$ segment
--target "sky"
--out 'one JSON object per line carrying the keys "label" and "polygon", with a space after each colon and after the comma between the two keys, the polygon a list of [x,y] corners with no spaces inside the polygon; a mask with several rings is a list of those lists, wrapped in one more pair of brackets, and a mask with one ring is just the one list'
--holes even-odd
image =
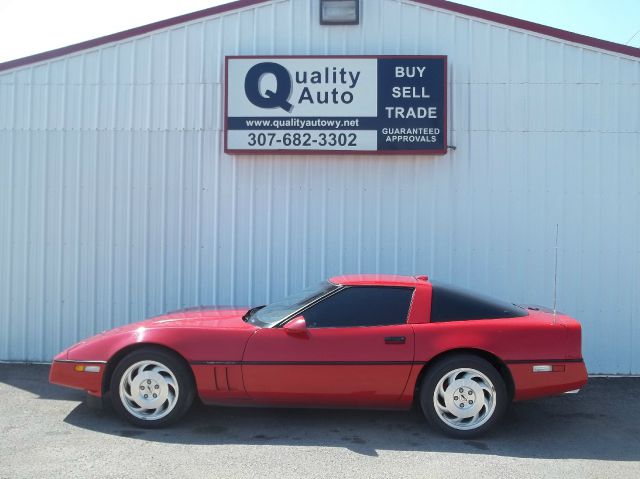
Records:
{"label": "sky", "polygon": [[[224,0],[112,0],[106,1],[84,0],[0,0],[0,62],[6,61],[41,52],[124,30],[160,20],[229,2]],[[640,47],[640,0],[456,0],[460,3],[615,42]],[[365,9],[367,0],[361,0]]]}

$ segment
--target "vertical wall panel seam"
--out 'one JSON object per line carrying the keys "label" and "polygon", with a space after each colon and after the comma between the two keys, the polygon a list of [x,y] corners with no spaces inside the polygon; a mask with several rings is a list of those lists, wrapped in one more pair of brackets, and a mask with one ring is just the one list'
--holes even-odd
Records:
{"label": "vertical wall panel seam", "polygon": [[[393,169],[393,182],[394,190],[393,195],[394,199],[393,232],[393,268],[395,272],[399,271],[398,265],[399,261],[399,254],[400,244],[399,240],[400,216],[402,213],[400,210],[403,206],[401,195],[403,188],[397,175],[398,165],[396,162]],[[401,159],[403,165],[407,160]]]}
{"label": "vertical wall panel seam", "polygon": [[93,273],[96,275],[95,281],[92,287],[92,295],[91,316],[90,321],[92,326],[91,331],[98,331],[98,299],[99,295],[97,286],[98,282],[98,259],[100,239],[98,234],[99,228],[99,185],[98,174],[100,165],[99,163],[100,151],[99,147],[100,143],[99,127],[101,107],[102,79],[102,55],[103,51],[101,48],[97,53],[96,92],[94,117],[95,125],[94,133],[95,143],[93,152],[94,156],[93,163],[94,172],[93,191],[93,210],[91,214],[93,217],[93,236],[95,243],[93,246],[93,256],[91,259]]}
{"label": "vertical wall panel seam", "polygon": [[[215,164],[214,173],[214,200],[213,215],[214,219],[213,232],[213,257],[212,272],[213,280],[212,284],[213,298],[214,303],[218,302],[220,297],[219,290],[218,272],[220,268],[220,264],[219,260],[220,256],[219,248],[220,238],[220,231],[219,224],[221,207],[220,206],[220,196],[219,196],[221,184],[220,178],[221,166],[221,162],[227,158],[220,143],[220,136],[216,130],[215,145],[218,152],[217,158],[213,159]],[[221,62],[224,56],[222,46],[223,26],[219,25],[217,33],[217,57]],[[224,100],[222,91],[220,91],[220,97],[217,97],[221,105]],[[216,112],[216,122],[220,121],[221,114]],[[220,64],[215,67],[220,70]]]}
{"label": "vertical wall panel seam", "polygon": [[156,38],[152,36],[149,39],[149,60],[148,67],[149,85],[147,91],[147,100],[145,120],[146,127],[145,136],[146,134],[144,164],[144,185],[143,236],[142,243],[144,248],[142,274],[142,289],[143,287],[141,311],[144,317],[147,317],[149,313],[149,280],[150,244],[151,237],[149,233],[151,212],[149,206],[151,203],[151,192],[152,190],[150,176],[151,170],[152,140],[154,137],[152,126],[153,96],[154,43],[152,39]]}
{"label": "vertical wall panel seam", "polygon": [[[30,235],[31,207],[31,194],[32,154],[32,142],[29,141],[34,133],[30,128],[32,117],[33,87],[28,89],[28,97],[26,109],[27,115],[27,120],[25,125],[24,136],[27,141],[25,158],[26,168],[24,189],[25,201],[24,214],[27,216],[23,219],[25,228],[24,239],[24,268],[23,272],[24,276],[23,283],[24,293],[22,298],[24,302],[22,306],[24,317],[22,324],[23,337],[22,344],[22,356],[28,359],[29,355],[28,339],[30,326],[29,311],[30,293],[29,289],[30,247],[31,240]],[[28,69],[30,81],[33,84],[33,68]]]}
{"label": "vertical wall panel seam", "polygon": [[[308,272],[309,268],[307,259],[309,255],[309,250],[308,246],[309,238],[309,234],[308,230],[310,213],[309,208],[309,194],[304,195],[303,202],[304,207],[303,212],[302,241],[302,251],[301,278],[304,283],[308,280]],[[304,158],[304,165],[305,185],[309,184],[310,170],[310,159],[307,157]]]}
{"label": "vertical wall panel seam", "polygon": [[[577,275],[578,286],[580,290],[584,290],[584,284],[585,278],[583,272],[585,258],[584,251],[584,236],[580,234],[577,239],[579,247],[579,260]],[[581,196],[585,194],[585,139],[585,133],[580,133],[580,157],[582,161],[580,165],[579,164],[580,192]],[[585,70],[584,65],[584,51],[581,51],[579,57],[579,62],[580,78],[584,78],[584,74]],[[584,115],[585,109],[582,107],[581,116],[581,125],[585,125],[585,120]],[[585,203],[583,200],[580,205],[580,209],[583,217],[585,212]],[[585,96],[586,92],[584,87],[581,92],[582,94],[581,103],[585,105]],[[583,330],[583,349],[585,345],[584,340],[585,335]]]}
{"label": "vertical wall panel seam", "polygon": [[416,274],[423,274],[422,268],[423,268],[422,264],[418,259],[418,238],[424,239],[422,236],[422,228],[418,224],[418,207],[420,203],[420,197],[418,194],[419,185],[418,184],[418,157],[413,157],[411,168],[413,172],[412,177],[412,201],[410,212],[411,210],[411,225],[413,233],[410,235],[411,241],[411,264],[414,268]]}
{"label": "vertical wall panel seam", "polygon": [[[339,218],[338,224],[339,228],[338,234],[339,246],[338,256],[339,260],[338,263],[339,269],[337,273],[342,274],[344,273],[345,245],[345,238],[347,227],[346,228],[345,211],[345,206],[347,205],[346,192],[347,187],[344,180],[344,177],[340,177],[340,185],[342,186],[339,197],[340,199],[339,207],[337,211]],[[349,167],[349,165],[345,165],[345,169]],[[289,204],[289,198],[287,202]],[[287,251],[285,248],[285,254]]]}
{"label": "vertical wall panel seam", "polygon": [[[375,204],[375,212],[374,210],[375,218],[375,247],[374,252],[375,268],[376,272],[380,270],[380,264],[381,260],[380,256],[381,244],[381,213],[383,200],[382,199],[382,194],[376,196]],[[375,173],[376,186],[375,191],[382,192],[384,191],[382,180],[383,175],[382,170],[382,163],[379,158],[375,158]],[[325,227],[323,225],[323,232],[325,231]]]}
{"label": "vertical wall panel seam", "polygon": [[[635,261],[632,268],[632,291],[639,291],[640,283],[640,221],[635,221],[633,233],[634,240],[632,244],[635,249]],[[632,294],[631,315],[631,319],[635,325],[636,333],[631,335],[634,341],[640,341],[640,299],[638,294]],[[634,374],[640,372],[640,361],[638,361],[640,354],[636,345],[632,342],[631,347],[632,355],[630,367],[630,371]],[[640,180],[640,148],[640,134],[636,135],[635,153],[632,157],[636,158],[634,173],[636,180]],[[632,201],[633,218],[639,219],[640,215],[640,188],[636,192],[636,201]],[[640,61],[638,64],[638,76],[640,76]],[[637,109],[636,116],[640,120],[640,113]],[[635,123],[640,127],[640,121]]]}
{"label": "vertical wall panel seam", "polygon": [[40,316],[37,321],[40,328],[40,333],[37,338],[38,344],[36,359],[45,357],[46,341],[46,332],[45,315],[47,311],[47,257],[46,255],[49,238],[48,226],[47,203],[49,181],[48,177],[50,156],[49,151],[51,132],[46,128],[49,115],[50,75],[50,68],[48,64],[46,67],[46,84],[44,94],[44,110],[43,114],[45,129],[44,133],[45,143],[43,163],[43,173],[41,207],[42,209],[42,244],[40,249],[41,253],[40,292],[42,296],[40,299]]}
{"label": "vertical wall panel seam", "polygon": [[129,130],[128,133],[127,166],[126,190],[125,195],[126,200],[125,225],[126,229],[125,262],[125,280],[124,297],[126,320],[129,323],[133,317],[131,300],[132,278],[133,269],[131,264],[133,260],[133,215],[132,211],[133,193],[134,186],[133,181],[133,170],[135,137],[134,126],[134,110],[136,102],[134,97],[136,80],[135,77],[135,71],[138,47],[138,43],[133,42],[131,48],[131,52],[129,56],[130,79],[131,85],[124,87],[129,89],[131,93],[131,98],[129,102],[128,117]]}
{"label": "vertical wall panel seam", "polygon": [[[357,197],[358,198],[357,205],[357,242],[356,240],[357,261],[356,272],[361,273],[363,272],[363,260],[362,258],[364,253],[363,240],[363,224],[365,211],[364,202],[364,189],[362,181],[364,174],[357,175],[356,185],[358,186]],[[355,163],[357,172],[362,172],[363,168],[359,163]]]}
{"label": "vertical wall panel seam", "polygon": [[273,231],[272,224],[274,216],[273,215],[273,186],[274,181],[273,166],[273,161],[269,161],[268,167],[267,190],[267,198],[266,203],[268,206],[267,213],[267,225],[265,234],[266,238],[266,272],[265,279],[266,287],[265,296],[267,301],[272,300],[272,279],[271,277],[273,261],[272,248],[273,241],[272,240]]}
{"label": "vertical wall panel seam", "polygon": [[[324,168],[321,177],[322,181],[321,196],[320,194],[321,202],[322,220],[321,225],[320,240],[321,238],[320,247],[320,276],[325,278],[327,267],[327,252],[326,254],[327,242],[328,216],[328,210],[327,203],[328,199],[327,186],[327,169]],[[325,162],[328,158],[324,158]]]}
{"label": "vertical wall panel seam", "polygon": [[[170,129],[169,106],[171,98],[170,91],[170,70],[168,67],[165,76],[167,85],[165,94],[164,123],[166,129],[162,133],[162,140],[164,145],[161,195],[162,213],[160,233],[161,239],[161,246],[160,250],[161,258],[161,281],[160,285],[161,291],[161,310],[166,310],[168,306],[167,301],[167,260],[168,202],[168,181],[169,155]],[[170,67],[172,60],[169,32],[164,34],[166,64]]]}
{"label": "vertical wall panel seam", "polygon": [[[13,296],[14,292],[13,283],[14,257],[13,259],[14,232],[13,223],[14,219],[15,191],[15,166],[16,162],[15,155],[15,145],[16,141],[15,134],[10,137],[9,151],[7,156],[8,160],[10,184],[8,186],[9,191],[8,196],[9,200],[8,205],[7,232],[6,236],[7,246],[7,283],[4,287],[7,289],[6,302],[6,320],[5,349],[7,355],[11,355],[11,343],[12,333],[15,326],[15,320],[13,320],[11,306],[13,303]],[[12,124],[16,125],[17,99],[17,81],[14,81],[12,89],[12,109],[11,107]]]}
{"label": "vertical wall panel seam", "polygon": [[115,231],[116,219],[116,210],[115,206],[116,198],[116,186],[117,182],[116,178],[117,168],[116,170],[117,141],[118,137],[117,120],[119,89],[118,81],[119,77],[120,53],[120,45],[116,45],[114,53],[114,70],[113,74],[114,82],[114,101],[111,109],[112,117],[111,145],[110,158],[110,178],[109,201],[109,288],[109,294],[108,323],[109,327],[113,327],[116,313],[115,300],[116,296],[115,289],[116,280],[115,277],[116,249],[115,245],[116,241]]}
{"label": "vertical wall panel seam", "polygon": [[284,244],[283,245],[284,256],[283,279],[284,292],[286,295],[290,294],[290,290],[289,286],[290,280],[289,275],[290,241],[291,223],[290,219],[291,215],[292,190],[291,169],[291,161],[286,161],[285,186],[285,195],[286,199],[285,214],[285,221],[283,235]]}
{"label": "vertical wall panel seam", "polygon": [[[230,293],[231,299],[231,304],[237,304],[238,300],[236,278],[236,265],[238,260],[236,246],[238,234],[237,235],[238,221],[238,192],[239,188],[238,181],[238,166],[236,161],[231,161],[231,203],[231,216],[230,241],[231,248],[230,255],[231,260],[230,271],[230,277],[231,289]],[[240,17],[235,24],[235,30],[233,50],[233,54],[238,54],[241,35],[240,28]]]}
{"label": "vertical wall panel seam", "polygon": [[[255,185],[257,184],[255,170],[255,163],[253,160],[250,164],[249,179],[250,177],[249,198],[249,208],[247,220],[249,229],[248,240],[249,245],[253,245],[256,244],[254,234],[254,225],[255,217],[254,213],[255,191]],[[255,294],[254,286],[255,282],[254,274],[255,248],[250,248],[246,253],[248,256],[248,276],[247,278],[249,283],[247,288],[248,294],[246,301],[249,305]]]}
{"label": "vertical wall panel seam", "polygon": [[72,319],[74,334],[75,338],[80,336],[80,323],[79,319],[80,313],[80,297],[79,293],[80,283],[80,252],[82,248],[81,198],[82,184],[82,162],[81,155],[83,140],[83,135],[79,132],[75,132],[73,156],[69,155],[71,161],[72,157],[75,161],[75,175],[73,179],[76,186],[73,199],[72,208],[74,220],[73,227],[73,237],[72,241],[75,246],[72,253],[73,261],[73,283],[74,285],[72,293],[73,300],[72,307]]}
{"label": "vertical wall panel seam", "polygon": [[178,155],[179,165],[178,217],[177,224],[172,227],[178,227],[178,282],[177,286],[178,296],[178,305],[181,309],[184,305],[185,293],[184,295],[185,279],[184,275],[185,267],[185,249],[187,225],[186,226],[185,202],[186,190],[185,179],[186,157],[185,153],[187,130],[187,98],[188,96],[186,82],[187,78],[188,56],[187,50],[188,40],[188,33],[186,27],[184,29],[182,52],[183,57],[181,61],[180,69],[184,82],[181,86],[182,92],[181,98],[182,102],[181,116],[182,126],[179,143],[181,148]]}
{"label": "vertical wall panel seam", "polygon": [[200,56],[199,81],[200,79],[199,92],[199,96],[202,100],[199,110],[199,123],[197,157],[197,183],[196,206],[196,246],[195,269],[195,280],[196,302],[198,305],[202,304],[201,292],[202,264],[202,256],[203,242],[202,233],[203,209],[202,204],[204,195],[203,192],[203,171],[205,131],[205,101],[206,96],[205,79],[205,39],[206,39],[204,22],[200,31],[200,42],[202,46]]}
{"label": "vertical wall panel seam", "polygon": [[[63,130],[61,130],[60,151],[60,177],[59,200],[60,204],[59,209],[59,217],[58,226],[59,230],[58,239],[58,274],[57,289],[60,293],[57,303],[59,327],[54,329],[55,333],[55,343],[60,349],[62,346],[62,328],[64,325],[64,300],[66,292],[63,281],[64,259],[64,242],[65,238],[64,219],[65,200],[66,166],[65,156],[66,152],[67,136]],[[60,121],[63,126],[66,109],[67,88],[63,86],[62,91]],[[68,76],[67,65],[68,61],[66,58],[63,62],[63,83],[65,83]]]}
{"label": "vertical wall panel seam", "polygon": [[[597,198],[600,200],[605,189],[603,182],[605,172],[603,172],[602,161],[605,157],[605,153],[603,147],[602,137],[598,135],[596,148],[597,154],[596,162],[597,166],[596,169],[597,173],[596,177],[597,185]],[[597,101],[598,121],[595,131],[602,131],[604,126],[603,122],[604,100],[605,88],[599,88]],[[598,261],[599,266],[603,264],[602,255],[605,245],[603,228],[598,228],[599,232],[596,239],[597,243]],[[597,201],[597,209],[595,217],[598,219],[598,224],[603,225],[605,213],[602,207],[602,201]],[[604,59],[603,54],[597,53],[599,68],[599,78],[602,83],[604,79],[602,76]],[[613,355],[612,362],[617,365],[620,353],[620,348],[616,348]],[[605,337],[609,336],[611,330],[604,330]],[[600,302],[599,307],[599,313],[604,313],[603,309]],[[602,288],[601,277],[601,275],[598,280]]]}

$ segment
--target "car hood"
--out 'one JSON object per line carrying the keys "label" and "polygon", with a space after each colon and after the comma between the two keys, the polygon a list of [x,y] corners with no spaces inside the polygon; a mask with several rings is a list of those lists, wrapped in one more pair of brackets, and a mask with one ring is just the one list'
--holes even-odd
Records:
{"label": "car hood", "polygon": [[189,308],[172,312],[108,330],[84,341],[87,341],[102,336],[107,336],[129,332],[153,329],[168,328],[195,328],[218,329],[255,329],[255,327],[247,323],[242,320],[243,315],[249,310],[245,307],[222,307],[209,306],[205,307],[199,307]]}
{"label": "car hood", "polygon": [[253,329],[254,327],[242,320],[243,315],[247,312],[249,308],[229,307],[208,307],[195,307],[172,312],[137,323],[131,326],[148,328],[187,327],[195,327],[231,329]]}

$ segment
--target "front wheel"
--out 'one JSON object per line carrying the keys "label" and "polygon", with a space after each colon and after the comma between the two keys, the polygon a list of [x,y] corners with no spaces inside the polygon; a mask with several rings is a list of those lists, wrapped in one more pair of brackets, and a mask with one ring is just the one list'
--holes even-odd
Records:
{"label": "front wheel", "polygon": [[111,395],[114,408],[124,419],[137,426],[148,428],[157,428],[175,422],[187,412],[193,401],[195,395],[192,376],[188,368],[180,358],[169,352],[154,348],[145,348],[130,353],[117,364],[111,379]]}
{"label": "front wheel", "polygon": [[420,391],[420,402],[424,413],[430,424],[451,437],[460,438],[471,438],[481,435],[493,427],[502,417],[507,410],[508,398],[505,383],[498,371],[487,361],[477,356],[460,354],[438,361],[428,373]]}

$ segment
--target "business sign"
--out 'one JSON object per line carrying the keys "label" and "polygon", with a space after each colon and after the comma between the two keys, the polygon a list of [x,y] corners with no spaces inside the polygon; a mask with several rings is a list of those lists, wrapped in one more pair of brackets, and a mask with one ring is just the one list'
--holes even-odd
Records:
{"label": "business sign", "polygon": [[360,153],[401,154],[446,154],[446,56],[286,56],[282,57],[226,57],[225,151],[229,153]]}

